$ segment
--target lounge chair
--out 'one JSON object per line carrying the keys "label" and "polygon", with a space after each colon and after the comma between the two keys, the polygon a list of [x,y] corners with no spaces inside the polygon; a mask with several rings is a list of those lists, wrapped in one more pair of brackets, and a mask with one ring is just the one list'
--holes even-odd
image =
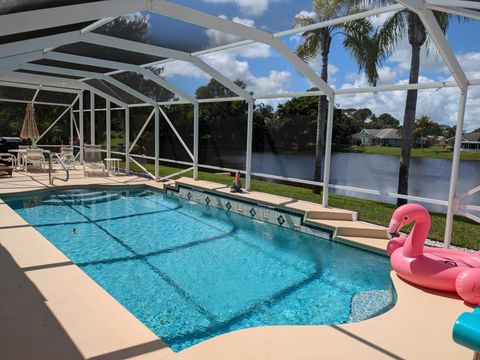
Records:
{"label": "lounge chair", "polygon": [[0,164],[0,176],[3,176],[10,175],[10,177],[13,177],[13,167]]}
{"label": "lounge chair", "polygon": [[106,171],[105,166],[102,161],[101,152],[101,145],[84,145],[84,162],[83,166],[84,170],[84,176],[89,176],[90,173],[101,173],[101,176],[106,176]]}
{"label": "lounge chair", "polygon": [[27,149],[25,154],[24,163],[24,167],[25,171],[28,171],[28,166],[29,162],[33,166],[37,166],[41,167],[45,172],[46,168],[46,163],[45,158],[41,149]]}
{"label": "lounge chair", "polygon": [[67,147],[62,147],[61,150],[60,155],[60,159],[68,166],[74,169],[75,169],[75,159],[74,152],[73,148]]}

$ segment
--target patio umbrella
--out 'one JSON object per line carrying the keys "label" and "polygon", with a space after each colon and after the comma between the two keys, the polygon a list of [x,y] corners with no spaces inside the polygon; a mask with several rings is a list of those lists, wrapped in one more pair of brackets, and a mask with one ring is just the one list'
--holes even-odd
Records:
{"label": "patio umbrella", "polygon": [[33,104],[29,103],[26,108],[26,112],[22,128],[20,135],[20,137],[35,140],[39,138],[39,133],[36,122],[34,116],[34,111]]}

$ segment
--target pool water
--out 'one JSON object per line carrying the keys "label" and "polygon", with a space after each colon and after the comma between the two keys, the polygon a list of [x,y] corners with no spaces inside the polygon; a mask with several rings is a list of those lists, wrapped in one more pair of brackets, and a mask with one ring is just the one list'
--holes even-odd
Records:
{"label": "pool water", "polygon": [[[352,321],[353,299],[359,294],[394,293],[389,274],[389,263],[386,257],[225,211],[205,205],[169,197],[163,193],[139,188],[126,190],[96,188],[55,191],[3,198],[8,204],[175,351],[179,351],[214,336],[238,329],[266,325],[340,324]],[[386,311],[393,305],[393,295],[388,302],[373,307],[367,317]]]}

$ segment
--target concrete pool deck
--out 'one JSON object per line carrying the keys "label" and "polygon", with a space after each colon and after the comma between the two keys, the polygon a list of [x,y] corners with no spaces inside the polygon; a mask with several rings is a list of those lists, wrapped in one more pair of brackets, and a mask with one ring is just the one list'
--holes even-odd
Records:
{"label": "concrete pool deck", "polygon": [[[472,310],[454,295],[432,292],[409,285],[392,273],[392,279],[398,295],[398,302],[393,309],[377,317],[358,323],[330,326],[273,326],[239,330],[216,337],[191,347],[179,353],[175,353],[46,239],[0,200],[0,346],[2,357],[16,359],[44,358],[109,360],[130,358],[153,359],[382,359],[471,359],[474,353],[452,342],[451,331],[456,318],[463,312]],[[324,225],[331,221],[348,221],[350,215],[356,221],[356,214],[344,210],[324,209],[317,204],[302,202],[261,193],[233,194],[268,204],[272,196],[271,205],[292,208],[311,213],[311,220],[320,221]],[[0,196],[9,194],[48,189],[48,174],[15,173],[13,178],[0,177]],[[60,186],[114,185],[121,186],[138,184],[163,189],[164,184],[133,176],[118,176],[106,178],[84,178],[78,170],[67,184],[56,182]],[[355,236],[343,236],[348,241],[380,251],[385,249],[387,239],[379,237],[366,237],[358,244]],[[181,178],[178,183],[221,193],[226,190],[224,185]],[[343,220],[331,220],[332,213],[341,215]]]}

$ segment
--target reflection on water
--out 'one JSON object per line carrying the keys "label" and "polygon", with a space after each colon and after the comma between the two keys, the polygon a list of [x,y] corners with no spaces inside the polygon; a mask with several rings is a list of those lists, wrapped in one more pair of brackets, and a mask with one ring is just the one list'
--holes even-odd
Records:
{"label": "reflection on water", "polygon": [[[399,157],[383,155],[354,153],[334,153],[332,157],[331,174],[331,183],[388,192],[397,192]],[[451,160],[428,158],[411,158],[409,185],[409,195],[433,198],[447,201],[449,188],[451,168]],[[297,154],[277,155],[269,153],[254,153],[252,160],[252,171],[295,178],[312,180],[314,171],[314,155]],[[457,188],[457,193],[460,194],[469,190],[480,184],[480,161],[460,161],[459,176]],[[343,190],[332,190],[336,193],[370,199],[394,202],[395,200],[391,198]],[[223,159],[223,166],[237,168],[242,168],[245,162],[244,155],[231,155]],[[480,193],[468,199],[463,203],[474,204],[480,204]],[[447,207],[431,205],[427,206],[432,210],[445,212]]]}

